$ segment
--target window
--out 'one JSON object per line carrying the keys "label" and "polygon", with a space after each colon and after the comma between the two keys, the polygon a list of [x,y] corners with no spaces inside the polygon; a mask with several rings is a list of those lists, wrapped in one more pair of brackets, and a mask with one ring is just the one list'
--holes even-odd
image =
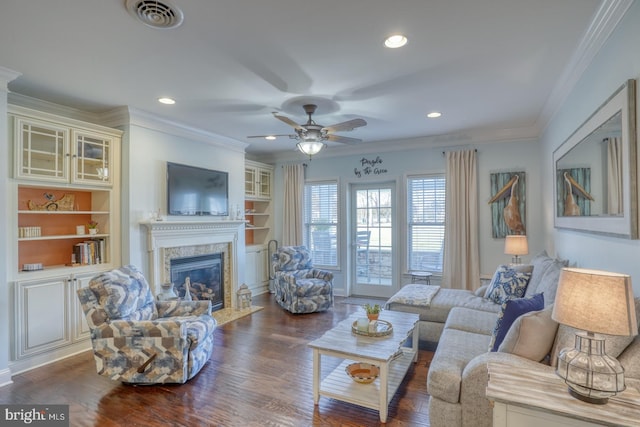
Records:
{"label": "window", "polygon": [[304,200],[304,243],[310,250],[314,266],[331,267],[338,267],[338,185],[336,181],[324,182],[309,183],[305,185]]}
{"label": "window", "polygon": [[437,272],[442,272],[444,236],[445,230],[445,175],[426,175],[409,177],[407,182],[408,194],[408,220],[408,270],[423,270]]}

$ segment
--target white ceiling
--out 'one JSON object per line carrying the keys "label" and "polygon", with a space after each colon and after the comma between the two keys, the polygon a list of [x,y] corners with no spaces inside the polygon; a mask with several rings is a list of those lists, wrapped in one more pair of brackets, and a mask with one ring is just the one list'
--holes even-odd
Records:
{"label": "white ceiling", "polygon": [[[302,124],[306,119],[301,105],[313,100],[319,107],[314,119],[324,126],[361,116],[369,125],[340,135],[364,139],[363,144],[447,135],[504,134],[517,138],[537,136],[558,100],[558,90],[574,78],[577,67],[604,7],[617,4],[617,0],[191,0],[167,0],[184,12],[184,23],[176,29],[154,29],[141,24],[127,12],[124,0],[2,0],[0,7],[0,65],[23,74],[8,85],[12,92],[92,112],[101,112],[125,105],[197,128],[251,144],[246,150],[255,155],[295,149],[295,142],[284,137],[274,141],[245,138],[249,135],[293,133],[291,128],[271,115],[276,110]],[[406,34],[410,42],[403,48],[394,50],[383,47],[384,37],[397,31]],[[171,96],[178,102],[172,107],[157,103],[159,96]],[[435,121],[424,116],[434,109],[444,114]],[[343,145],[329,142],[329,151]]]}

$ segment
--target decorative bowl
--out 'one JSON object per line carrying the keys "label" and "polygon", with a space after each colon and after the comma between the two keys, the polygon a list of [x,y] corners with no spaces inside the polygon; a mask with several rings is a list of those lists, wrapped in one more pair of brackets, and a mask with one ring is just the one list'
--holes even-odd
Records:
{"label": "decorative bowl", "polygon": [[346,373],[355,381],[359,383],[366,384],[372,383],[379,375],[379,367],[368,363],[352,363],[345,367]]}

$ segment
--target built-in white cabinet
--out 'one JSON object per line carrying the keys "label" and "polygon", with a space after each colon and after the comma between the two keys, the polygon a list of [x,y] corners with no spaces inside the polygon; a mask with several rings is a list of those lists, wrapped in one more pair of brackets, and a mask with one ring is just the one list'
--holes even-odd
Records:
{"label": "built-in white cabinet", "polygon": [[121,263],[119,158],[122,131],[17,106],[9,105],[9,139],[13,149],[14,173],[9,185],[10,195],[9,204],[13,220],[8,235],[12,248],[8,255],[9,275],[15,303],[12,308],[14,328],[12,359],[9,364],[13,372],[19,372],[61,358],[90,347],[89,330],[75,291],[88,284],[91,278],[101,272],[118,267]]}
{"label": "built-in white cabinet", "polygon": [[245,161],[245,198],[254,200],[259,199],[265,199],[270,200],[272,196],[273,167],[269,165],[251,161]]}
{"label": "built-in white cabinet", "polygon": [[96,272],[76,274],[31,280],[22,280],[14,283],[14,289],[16,313],[16,330],[14,358],[21,359],[70,345],[79,341],[86,341],[89,336],[89,330],[83,312],[76,294],[76,290],[87,285]]}
{"label": "built-in white cabinet", "polygon": [[35,180],[60,183],[85,184],[100,186],[112,186],[113,149],[119,138],[119,133],[94,125],[83,125],[75,121],[61,122],[54,117],[36,113],[32,110],[15,107],[12,111],[12,120],[15,164],[14,169],[14,178],[19,179]]}
{"label": "built-in white cabinet", "polygon": [[254,295],[264,293],[268,290],[269,272],[268,251],[266,246],[255,245],[247,247],[246,258],[245,282]]}

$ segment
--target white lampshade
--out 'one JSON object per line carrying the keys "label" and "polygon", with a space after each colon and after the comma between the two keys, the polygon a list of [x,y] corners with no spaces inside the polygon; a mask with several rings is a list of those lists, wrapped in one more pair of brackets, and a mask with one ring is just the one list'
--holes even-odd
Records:
{"label": "white lampshade", "polygon": [[589,403],[604,404],[612,396],[625,389],[624,376],[624,369],[616,359],[606,354],[605,337],[593,333],[627,336],[637,334],[638,328],[631,279],[628,275],[595,270],[572,268],[564,268],[560,274],[552,318],[558,322],[585,331],[576,333],[575,346],[562,349],[559,354],[556,372],[568,384],[570,394],[579,399]]}
{"label": "white lampshade", "polygon": [[297,144],[297,148],[303,153],[307,155],[311,158],[311,156],[315,155],[320,152],[325,145],[322,141],[302,141]]}
{"label": "white lampshade", "polygon": [[504,253],[511,255],[528,255],[528,243],[526,235],[507,235],[505,239],[505,246]]}
{"label": "white lampshade", "polygon": [[557,322],[585,331],[613,335],[630,336],[638,333],[633,292],[630,276],[622,274],[596,270],[573,268],[564,268],[560,275],[552,317]]}

